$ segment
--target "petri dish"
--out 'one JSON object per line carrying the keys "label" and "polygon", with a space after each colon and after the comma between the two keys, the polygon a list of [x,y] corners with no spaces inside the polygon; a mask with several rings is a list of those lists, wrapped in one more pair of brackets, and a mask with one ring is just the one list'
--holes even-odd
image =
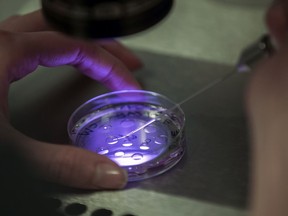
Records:
{"label": "petri dish", "polygon": [[98,96],[88,101],[75,110],[70,117],[68,124],[68,133],[72,143],[74,145],[105,156],[117,163],[118,165],[127,170],[128,176],[128,181],[136,181],[146,179],[163,173],[171,168],[180,161],[184,154],[185,150],[185,134],[184,130],[185,122],[185,115],[181,108],[175,103],[163,95],[154,92],[141,90],[125,90],[121,91],[116,91]]}

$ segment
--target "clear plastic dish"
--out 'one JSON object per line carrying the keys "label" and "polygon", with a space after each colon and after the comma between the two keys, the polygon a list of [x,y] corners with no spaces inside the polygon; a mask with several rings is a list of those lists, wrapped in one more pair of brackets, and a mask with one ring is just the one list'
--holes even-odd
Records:
{"label": "clear plastic dish", "polygon": [[128,171],[128,181],[135,181],[145,179],[163,173],[175,165],[183,156],[185,149],[185,136],[184,132],[185,118],[183,111],[180,107],[166,97],[154,92],[139,90],[126,90],[122,91],[117,91],[98,96],[88,101],[79,107],[71,116],[68,123],[68,132],[71,140],[74,145],[106,156]]}

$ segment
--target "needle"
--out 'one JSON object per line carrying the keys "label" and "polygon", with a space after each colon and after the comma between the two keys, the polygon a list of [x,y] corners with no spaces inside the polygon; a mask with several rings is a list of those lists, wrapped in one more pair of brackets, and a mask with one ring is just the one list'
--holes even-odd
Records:
{"label": "needle", "polygon": [[[188,97],[171,108],[170,108],[163,113],[159,115],[164,115],[166,111],[166,113],[187,102],[198,96],[211,88],[231,77],[233,75],[238,73],[234,73],[236,72],[247,72],[251,70],[255,64],[259,62],[259,60],[264,59],[262,58],[269,57],[274,51],[274,49],[269,35],[262,35],[256,42],[252,44],[242,51],[236,67],[236,70],[234,70],[230,72],[224,76],[217,79],[210,83],[206,86]],[[136,129],[121,137],[115,139],[117,139],[117,140],[125,138],[141,130],[156,121],[162,119],[158,117],[149,121],[143,125]]]}
{"label": "needle", "polygon": [[[167,110],[163,113],[159,114],[162,115],[163,115],[168,112],[166,111],[171,111],[177,107],[189,101],[205,92],[211,88],[231,77],[231,76],[235,74],[234,69],[233,71],[224,76],[217,79],[207,85],[180,102],[175,105]],[[160,120],[160,118],[159,117],[149,121],[143,125],[135,129],[123,136],[116,138],[117,140],[126,138],[139,131],[156,121]]]}

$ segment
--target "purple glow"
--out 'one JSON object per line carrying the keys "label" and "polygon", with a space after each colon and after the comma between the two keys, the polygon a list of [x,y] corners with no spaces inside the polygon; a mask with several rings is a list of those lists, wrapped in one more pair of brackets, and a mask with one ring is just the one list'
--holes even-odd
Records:
{"label": "purple glow", "polygon": [[[117,138],[134,130],[144,125],[147,120],[142,118],[136,118],[133,116],[131,117],[127,117],[123,119],[111,118],[109,123],[110,127],[106,127],[102,125],[101,121],[97,123],[100,129],[94,131],[87,136],[82,138],[82,140],[85,144],[85,148],[98,153],[106,156],[117,163],[121,166],[130,166],[142,164],[152,160],[163,153],[169,146],[168,139],[167,131],[167,127],[163,127],[162,123],[158,122],[154,122],[151,127],[151,124],[147,130],[140,130],[130,136],[126,137],[122,139],[117,139]],[[165,141],[161,141],[163,145],[159,145],[159,141],[163,136],[167,138]],[[105,128],[105,133],[103,133],[103,128]],[[89,124],[87,127],[89,131]]]}
{"label": "purple glow", "polygon": [[[70,137],[75,145],[105,156],[112,160],[128,171],[129,181],[135,179],[160,173],[169,168],[174,164],[182,157],[183,149],[181,145],[183,135],[182,131],[184,116],[182,111],[177,111],[175,105],[166,104],[165,98],[161,98],[159,94],[142,91],[122,91],[115,93],[111,93],[98,97],[87,102],[75,111],[70,119],[69,124]],[[177,112],[170,115],[170,110],[167,112],[167,107],[175,107],[173,110]],[[169,157],[175,152],[177,152],[177,157]],[[160,105],[160,101],[165,102],[165,106]],[[158,167],[152,171],[147,171],[154,167]]]}

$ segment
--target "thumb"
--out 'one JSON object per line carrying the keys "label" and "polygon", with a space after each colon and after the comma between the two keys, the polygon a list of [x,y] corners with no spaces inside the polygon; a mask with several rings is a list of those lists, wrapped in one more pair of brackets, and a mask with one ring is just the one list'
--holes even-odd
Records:
{"label": "thumb", "polygon": [[52,144],[35,140],[21,133],[14,128],[4,119],[0,119],[0,143],[10,143],[19,149],[30,165],[37,170],[39,174],[49,181],[73,187],[87,189],[119,189],[124,187],[127,181],[127,176],[126,171],[122,170],[118,165],[104,156],[80,148],[72,147],[74,146]]}
{"label": "thumb", "polygon": [[119,189],[125,186],[127,179],[126,171],[123,170],[117,165],[106,157],[86,150],[70,146],[50,144],[46,143],[40,143],[37,141],[33,141],[39,143],[30,144],[30,156],[29,160],[34,163],[42,176],[51,181],[59,183],[68,186],[86,189]]}

